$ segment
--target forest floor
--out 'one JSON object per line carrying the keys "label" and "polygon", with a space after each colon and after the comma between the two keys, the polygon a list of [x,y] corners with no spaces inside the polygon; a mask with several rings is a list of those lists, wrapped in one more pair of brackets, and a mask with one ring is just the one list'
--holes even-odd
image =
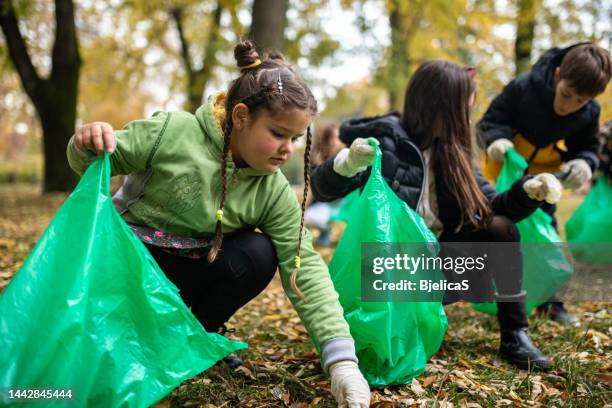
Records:
{"label": "forest floor", "polygon": [[[553,369],[546,373],[521,371],[502,361],[497,355],[498,337],[497,322],[493,317],[474,311],[468,304],[460,303],[445,307],[449,325],[441,349],[431,358],[423,374],[409,384],[372,390],[372,404],[377,407],[411,406],[464,407],[534,406],[553,407],[612,407],[612,303],[591,303],[569,304],[570,311],[581,319],[582,327],[568,328],[536,316],[530,316],[530,328],[534,341],[553,361]],[[157,407],[330,407],[335,406],[330,390],[329,380],[321,372],[319,360],[302,324],[283,292],[279,280],[275,278],[268,288],[233,317],[228,326],[236,330],[229,336],[249,343],[249,348],[238,353],[246,364],[232,371],[222,362],[198,376],[186,381],[159,403]],[[0,290],[6,286],[48,224],[66,196],[59,194],[41,196],[37,189],[24,184],[0,185]],[[560,226],[580,201],[580,197],[569,197],[559,209]],[[325,258],[330,259],[334,249],[320,249]]]}

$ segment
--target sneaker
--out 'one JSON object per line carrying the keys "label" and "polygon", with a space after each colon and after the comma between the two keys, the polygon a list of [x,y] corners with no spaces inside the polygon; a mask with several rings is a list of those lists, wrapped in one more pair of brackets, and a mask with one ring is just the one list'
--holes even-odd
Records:
{"label": "sneaker", "polygon": [[538,312],[544,315],[553,321],[565,326],[569,326],[580,327],[581,324],[578,318],[568,312],[565,308],[562,303],[552,302],[548,302],[538,307]]}
{"label": "sneaker", "polygon": [[[235,353],[232,353],[222,359],[221,361],[226,364],[229,368],[233,370],[243,365],[243,362],[239,356]],[[224,336],[228,333],[236,332],[234,328],[228,329],[226,325],[222,324],[220,328],[218,329],[217,333]]]}
{"label": "sneaker", "polygon": [[243,361],[241,359],[237,354],[233,353],[232,353],[227,356],[222,359],[222,360],[229,368],[233,370],[243,365]]}

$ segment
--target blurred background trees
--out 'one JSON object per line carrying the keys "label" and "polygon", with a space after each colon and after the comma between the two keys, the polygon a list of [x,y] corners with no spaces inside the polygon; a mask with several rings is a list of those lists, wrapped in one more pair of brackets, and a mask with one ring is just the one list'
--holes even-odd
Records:
{"label": "blurred background trees", "polygon": [[[94,120],[108,121],[117,129],[130,120],[149,115],[156,110],[195,110],[210,92],[224,88],[237,73],[232,55],[233,45],[239,38],[254,38],[260,50],[280,48],[310,84],[320,103],[322,118],[340,120],[359,115],[371,115],[402,108],[405,85],[414,69],[427,58],[442,58],[478,68],[479,93],[473,119],[477,120],[495,94],[517,73],[525,72],[547,48],[590,39],[609,49],[612,42],[610,1],[587,0],[334,0],[330,1],[262,0],[78,0],[0,0],[0,161],[0,181],[21,180],[42,182],[43,191],[70,191],[77,179],[66,164],[65,147],[77,124]],[[611,90],[598,99],[602,105],[602,119],[612,119]],[[301,164],[288,165],[286,171],[295,182],[300,182]]]}

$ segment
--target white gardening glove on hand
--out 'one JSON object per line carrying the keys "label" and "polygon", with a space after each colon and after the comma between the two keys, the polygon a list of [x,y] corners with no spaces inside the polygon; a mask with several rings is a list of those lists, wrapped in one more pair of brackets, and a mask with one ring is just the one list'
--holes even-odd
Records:
{"label": "white gardening glove on hand", "polygon": [[581,159],[575,159],[569,161],[563,165],[562,170],[569,173],[563,182],[564,187],[575,190],[582,186],[585,182],[591,179],[592,175],[592,171],[590,166],[585,160]]}
{"label": "white gardening glove on hand", "polygon": [[496,140],[490,144],[486,151],[487,155],[493,160],[498,161],[504,161],[506,151],[510,148],[514,147],[513,143],[507,139],[504,138]]}
{"label": "white gardening glove on hand", "polygon": [[342,149],[336,156],[334,160],[333,167],[335,172],[345,177],[351,177],[360,172],[366,170],[367,167],[371,165],[374,159],[376,151],[375,147],[369,144],[368,140],[374,140],[378,144],[377,140],[372,138],[368,139],[360,138],[356,138],[352,143],[350,147]]}
{"label": "white gardening glove on hand", "polygon": [[356,362],[348,361],[340,361],[331,365],[329,369],[331,380],[331,391],[337,402],[339,408],[368,408],[370,404],[370,389],[368,384],[359,369]]}
{"label": "white gardening glove on hand", "polygon": [[561,184],[555,176],[549,173],[541,173],[523,183],[523,188],[530,198],[540,201],[545,201],[550,204],[555,204],[560,200],[562,191]]}

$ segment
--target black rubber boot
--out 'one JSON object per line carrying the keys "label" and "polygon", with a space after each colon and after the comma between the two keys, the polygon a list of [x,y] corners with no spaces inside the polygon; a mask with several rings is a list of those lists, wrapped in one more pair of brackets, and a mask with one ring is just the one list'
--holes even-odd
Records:
{"label": "black rubber boot", "polygon": [[545,371],[551,369],[551,363],[548,359],[532,342],[528,333],[527,327],[511,330],[502,330],[501,334],[499,354],[505,360],[521,369],[530,370],[540,370]]}
{"label": "black rubber boot", "polygon": [[500,327],[500,344],[499,353],[502,358],[514,365],[522,369],[539,370],[547,370],[551,367],[551,363],[537,347],[532,342],[528,333],[528,325],[525,302],[526,298],[526,293],[522,290],[519,294],[505,295],[495,294],[498,310],[498,319]]}

